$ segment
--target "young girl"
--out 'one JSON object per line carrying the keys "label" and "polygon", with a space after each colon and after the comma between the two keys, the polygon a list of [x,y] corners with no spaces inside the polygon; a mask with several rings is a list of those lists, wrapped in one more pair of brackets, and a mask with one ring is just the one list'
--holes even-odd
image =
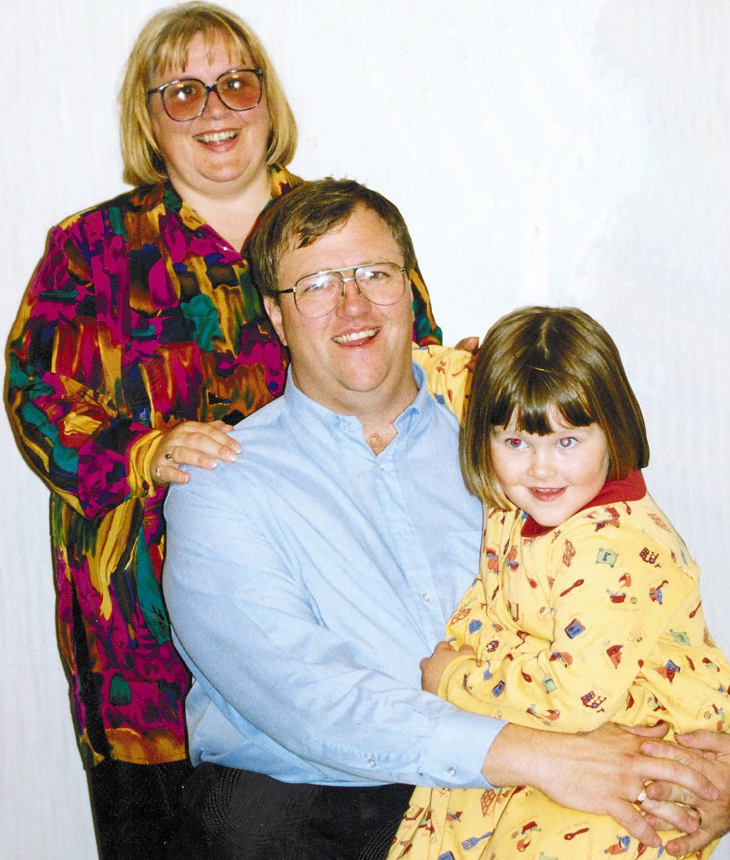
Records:
{"label": "young girl", "polygon": [[[485,521],[480,574],[449,622],[447,637],[454,649],[441,645],[423,665],[424,686],[464,709],[498,717],[514,723],[564,732],[590,731],[606,721],[632,726],[651,725],[663,719],[676,734],[697,729],[725,730],[730,666],[706,630],[699,594],[699,573],[678,534],[648,495],[641,472],[650,457],[644,422],[615,345],[603,328],[580,310],[537,308],[520,309],[499,320],[488,333],[477,359],[461,442],[461,462],[467,487],[485,503]],[[459,858],[562,860],[618,854],[625,858],[656,858],[664,852],[638,844],[610,818],[563,808],[530,786],[493,791],[416,788],[388,860],[453,860]],[[428,371],[432,387],[460,415],[469,379],[463,352],[430,348],[415,357]],[[708,857],[714,845],[691,857]]]}

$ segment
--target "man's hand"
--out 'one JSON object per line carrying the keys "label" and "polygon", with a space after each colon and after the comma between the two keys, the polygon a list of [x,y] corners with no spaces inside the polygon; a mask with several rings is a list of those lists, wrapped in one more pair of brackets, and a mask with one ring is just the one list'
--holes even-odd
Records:
{"label": "man's hand", "polygon": [[[688,807],[697,813],[700,824],[697,830],[687,835],[670,840],[665,847],[668,855],[679,856],[696,852],[730,830],[730,735],[723,733],[697,731],[692,733],[675,736],[678,746],[648,741],[642,744],[641,751],[649,755],[662,757],[692,768],[707,777],[719,791],[719,796],[713,800],[700,795],[689,788],[661,779],[646,787],[648,799],[642,807],[647,813],[647,822],[657,828],[663,827],[665,822],[671,822],[675,827],[674,816],[677,809],[684,810]],[[677,803],[685,805],[677,807]]]}
{"label": "man's hand", "polygon": [[[482,768],[483,775],[493,785],[533,785],[560,804],[583,811],[609,815],[632,836],[648,846],[660,847],[661,840],[653,826],[643,816],[637,806],[637,800],[647,781],[656,780],[667,783],[702,803],[701,810],[710,809],[720,794],[709,777],[692,765],[666,754],[662,757],[643,754],[642,745],[672,747],[659,741],[649,741],[609,723],[589,733],[565,734],[521,727],[511,724],[503,728],[492,745]],[[686,810],[683,830],[694,835],[698,826],[697,818]],[[653,729],[659,739],[667,732],[667,726],[661,725]]]}
{"label": "man's hand", "polygon": [[476,656],[474,651],[469,645],[463,645],[457,652],[447,641],[441,641],[436,646],[432,655],[421,660],[420,665],[422,677],[422,689],[433,694],[437,694],[442,674],[450,663],[459,656],[467,655]]}

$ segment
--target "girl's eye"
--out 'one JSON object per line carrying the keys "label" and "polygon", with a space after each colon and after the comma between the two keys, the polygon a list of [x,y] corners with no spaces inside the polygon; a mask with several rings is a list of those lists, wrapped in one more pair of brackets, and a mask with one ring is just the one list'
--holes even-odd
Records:
{"label": "girl's eye", "polygon": [[515,437],[511,437],[506,440],[507,445],[510,449],[514,449],[516,450],[521,448],[526,444],[520,439]]}
{"label": "girl's eye", "polygon": [[559,440],[558,445],[561,449],[569,449],[573,447],[577,444],[577,440],[573,437],[564,437]]}

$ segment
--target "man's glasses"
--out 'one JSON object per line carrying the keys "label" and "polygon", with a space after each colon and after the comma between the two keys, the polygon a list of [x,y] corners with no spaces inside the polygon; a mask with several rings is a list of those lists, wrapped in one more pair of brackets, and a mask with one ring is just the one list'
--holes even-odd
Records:
{"label": "man's glasses", "polygon": [[353,277],[345,278],[339,270],[326,271],[306,276],[298,280],[293,288],[280,290],[278,294],[293,293],[296,307],[305,317],[316,318],[325,316],[333,311],[345,294],[345,286],[347,282],[354,281],[359,292],[374,304],[382,306],[392,305],[398,302],[405,292],[406,285],[405,268],[389,262],[383,262],[348,268],[344,271],[353,271]]}
{"label": "man's glasses", "polygon": [[185,78],[173,81],[147,91],[148,97],[156,93],[160,94],[165,111],[172,120],[182,122],[193,120],[203,113],[207,105],[209,94],[214,91],[225,106],[232,110],[239,111],[250,110],[258,105],[262,97],[262,88],[263,72],[258,69],[239,69],[222,73],[211,87],[197,78]]}

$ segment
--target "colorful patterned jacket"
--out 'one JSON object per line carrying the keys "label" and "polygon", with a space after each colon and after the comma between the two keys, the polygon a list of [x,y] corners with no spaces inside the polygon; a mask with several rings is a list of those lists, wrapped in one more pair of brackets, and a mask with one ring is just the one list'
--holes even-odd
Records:
{"label": "colorful patterned jacket", "polygon": [[[7,396],[11,420],[26,459],[51,489],[51,540],[57,598],[57,630],[81,752],[87,766],[108,757],[134,763],[161,763],[185,758],[184,698],[189,682],[187,671],[173,648],[160,583],[164,552],[163,490],[154,488],[149,463],[160,435],[178,422],[223,420],[233,424],[282,393],[287,357],[272,329],[250,277],[247,261],[186,205],[168,183],[135,190],[68,219],[50,231],[46,253],[33,276],[10,335]],[[427,293],[418,272],[412,272],[417,339],[424,343],[439,341]],[[276,165],[271,171],[273,197],[285,193],[303,181]]]}

